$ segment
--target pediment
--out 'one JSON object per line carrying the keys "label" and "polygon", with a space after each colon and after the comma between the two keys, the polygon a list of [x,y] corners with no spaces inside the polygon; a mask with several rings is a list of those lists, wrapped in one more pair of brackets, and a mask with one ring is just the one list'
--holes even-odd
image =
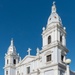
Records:
{"label": "pediment", "polygon": [[27,55],[27,57],[26,55],[20,63],[20,66],[22,64],[26,64],[34,60],[35,56]]}

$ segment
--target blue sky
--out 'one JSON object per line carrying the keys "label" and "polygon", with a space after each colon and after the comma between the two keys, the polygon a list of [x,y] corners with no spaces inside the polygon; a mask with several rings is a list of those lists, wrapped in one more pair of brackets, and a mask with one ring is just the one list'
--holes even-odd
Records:
{"label": "blue sky", "polygon": [[[51,11],[51,7],[53,2],[53,0],[0,0],[0,75],[3,75],[4,58],[4,56],[7,51],[8,47],[9,47],[11,38],[15,39],[14,40],[14,43],[16,47],[18,53],[20,53],[20,55],[23,59],[24,57],[27,53],[27,49],[30,47],[32,49],[31,54],[34,55],[36,54],[36,49],[38,46],[41,50],[42,44],[42,37],[41,35],[42,31],[42,27],[46,26],[48,17],[49,17]],[[72,64],[71,62],[70,67],[73,70],[75,70],[75,59],[74,61],[75,53],[75,25],[74,27],[75,23],[75,1],[73,0],[55,0],[56,2],[57,11],[61,18],[63,23],[63,26],[67,27],[66,28],[67,34],[66,39],[67,37],[67,47],[70,51],[67,56],[69,58],[72,60]]]}

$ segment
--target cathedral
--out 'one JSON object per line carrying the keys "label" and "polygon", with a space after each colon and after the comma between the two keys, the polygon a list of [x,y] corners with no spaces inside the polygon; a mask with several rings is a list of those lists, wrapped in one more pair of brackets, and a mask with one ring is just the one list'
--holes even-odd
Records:
{"label": "cathedral", "polygon": [[16,51],[16,49],[13,42],[13,39],[11,39],[11,42],[7,52],[5,55],[5,60],[4,71],[4,75],[75,75],[75,72],[70,70],[69,65],[71,62],[71,60],[66,57],[66,56],[69,51],[66,46],[66,27],[63,27],[62,21],[56,10],[57,10],[56,7],[55,2],[53,2],[53,4],[51,8],[51,13],[48,19],[46,27],[43,27],[42,30],[42,48],[40,51],[38,47],[37,49],[37,52],[35,56],[30,54],[31,49],[29,47],[27,51],[29,53],[22,59],[22,61],[20,56]]}

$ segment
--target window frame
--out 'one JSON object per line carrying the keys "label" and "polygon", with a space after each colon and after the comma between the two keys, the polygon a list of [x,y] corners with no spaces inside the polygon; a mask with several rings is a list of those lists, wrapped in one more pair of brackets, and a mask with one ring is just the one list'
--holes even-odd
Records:
{"label": "window frame", "polygon": [[9,64],[9,60],[7,58],[7,64]]}
{"label": "window frame", "polygon": [[27,74],[30,74],[30,66],[28,66],[27,69]]}
{"label": "window frame", "polygon": [[50,62],[52,59],[52,55],[50,54],[46,56],[46,62]]}
{"label": "window frame", "polygon": [[13,63],[15,66],[16,62],[16,59],[13,59]]}
{"label": "window frame", "polygon": [[60,41],[62,44],[62,35],[60,35]]}
{"label": "window frame", "polygon": [[51,35],[49,35],[48,38],[48,44],[52,43],[51,42]]}
{"label": "window frame", "polygon": [[64,62],[64,55],[61,55],[61,61]]}
{"label": "window frame", "polygon": [[6,71],[6,75],[8,75],[8,71]]}

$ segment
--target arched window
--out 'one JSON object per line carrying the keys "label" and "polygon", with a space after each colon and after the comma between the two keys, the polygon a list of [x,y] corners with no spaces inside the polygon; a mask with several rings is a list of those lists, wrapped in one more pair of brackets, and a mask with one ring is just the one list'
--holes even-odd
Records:
{"label": "arched window", "polygon": [[62,35],[60,35],[60,42],[62,42]]}
{"label": "arched window", "polygon": [[13,64],[16,64],[16,59],[14,59],[13,62]]}
{"label": "arched window", "polygon": [[8,71],[6,71],[6,75],[8,75]]}
{"label": "arched window", "polygon": [[52,43],[51,42],[51,36],[49,36],[48,39],[48,44]]}
{"label": "arched window", "polygon": [[27,67],[27,74],[31,73],[30,72],[30,67],[31,66]]}
{"label": "arched window", "polygon": [[63,63],[64,59],[64,56],[62,54],[61,56],[61,60]]}
{"label": "arched window", "polygon": [[7,65],[9,62],[7,58],[7,60]]}

